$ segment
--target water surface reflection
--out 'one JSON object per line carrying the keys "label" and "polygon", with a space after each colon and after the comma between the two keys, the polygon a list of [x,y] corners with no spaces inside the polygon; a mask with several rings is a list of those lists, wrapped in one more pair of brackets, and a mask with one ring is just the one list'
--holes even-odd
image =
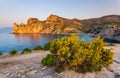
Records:
{"label": "water surface reflection", "polygon": [[[11,50],[15,49],[19,51],[21,51],[25,48],[27,48],[25,47],[33,49],[35,46],[40,45],[44,46],[44,44],[54,39],[61,38],[65,36],[68,36],[66,35],[60,35],[46,34],[7,34],[12,31],[12,28],[3,28],[5,29],[0,29],[0,51],[2,51],[2,53],[10,52]],[[83,38],[87,41],[91,40],[92,37],[85,35],[79,35],[80,38]]]}
{"label": "water surface reflection", "polygon": [[39,42],[41,46],[42,44],[42,46],[49,41],[54,39],[61,38],[67,35],[60,35],[46,34],[14,34],[15,36],[16,41],[19,42],[28,42],[34,45],[35,44],[39,44]]}

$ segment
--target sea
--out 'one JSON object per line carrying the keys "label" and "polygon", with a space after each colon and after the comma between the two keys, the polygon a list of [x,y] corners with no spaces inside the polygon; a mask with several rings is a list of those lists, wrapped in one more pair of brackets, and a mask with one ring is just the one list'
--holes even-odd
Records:
{"label": "sea", "polygon": [[[48,42],[52,40],[61,38],[66,36],[67,37],[69,36],[67,35],[60,35],[46,34],[9,34],[13,29],[14,28],[6,27],[4,28],[0,28],[0,52],[4,54],[4,53],[8,53],[14,49],[20,52],[25,48],[29,48],[32,49],[36,46],[39,45],[43,46]],[[88,35],[78,35],[80,39],[85,39],[86,41],[90,41],[93,37]]]}

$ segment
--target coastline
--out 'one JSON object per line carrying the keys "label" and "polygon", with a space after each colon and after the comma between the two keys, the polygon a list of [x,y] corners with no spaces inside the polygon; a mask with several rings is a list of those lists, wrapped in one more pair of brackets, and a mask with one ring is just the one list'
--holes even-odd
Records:
{"label": "coastline", "polygon": [[[67,35],[68,36],[72,34],[81,35],[85,35],[93,37],[96,37],[100,35],[91,34],[87,33],[89,34],[81,33],[17,33],[11,32],[8,34],[41,34],[45,35],[43,34],[48,35]],[[105,41],[109,43],[120,43],[120,40],[115,40],[117,39],[104,37],[100,36],[103,38],[104,38]]]}
{"label": "coastline", "polygon": [[[11,32],[7,33],[10,34],[47,34],[60,35],[65,35],[76,34],[79,35],[84,34],[86,33],[40,33],[42,32],[36,33],[21,33]],[[86,35],[87,35],[88,34],[86,34]]]}

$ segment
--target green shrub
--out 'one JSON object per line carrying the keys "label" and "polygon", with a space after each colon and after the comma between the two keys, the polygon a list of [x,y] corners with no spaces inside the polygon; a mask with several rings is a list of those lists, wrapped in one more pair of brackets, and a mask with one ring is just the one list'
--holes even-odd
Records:
{"label": "green shrub", "polygon": [[87,42],[83,40],[79,39],[79,37],[73,34],[73,35],[69,36],[71,37],[66,37],[59,39],[54,40],[50,42],[50,47],[49,45],[50,49],[49,47],[51,54],[52,55],[49,55],[44,58],[43,57],[42,64],[45,66],[51,66],[55,65],[56,71],[60,72],[66,70],[70,70],[72,69],[76,71],[77,72],[83,72],[83,73],[87,72],[100,71],[102,68],[102,66],[108,66],[112,63],[113,59],[113,52],[112,52],[109,50],[104,48],[104,47],[106,44],[101,37],[97,37],[92,40],[89,42]]}
{"label": "green shrub", "polygon": [[42,58],[42,64],[45,66],[52,66],[56,65],[56,57],[52,54],[48,54],[47,57],[46,56],[43,60]]}
{"label": "green shrub", "polygon": [[13,55],[17,54],[17,51],[15,50],[13,50],[8,54]]}
{"label": "green shrub", "polygon": [[50,48],[50,43],[52,42],[49,42],[44,45],[44,50],[49,50]]}
{"label": "green shrub", "polygon": [[0,55],[2,55],[2,52],[0,50]]}
{"label": "green shrub", "polygon": [[27,48],[23,49],[24,50],[20,53],[22,54],[26,54],[31,53],[31,49]]}
{"label": "green shrub", "polygon": [[101,60],[103,65],[105,66],[109,66],[109,63],[110,65],[113,61],[113,59],[112,59],[114,54],[109,50],[108,49],[104,49],[102,52],[102,55]]}
{"label": "green shrub", "polygon": [[32,50],[42,50],[43,49],[42,46],[39,45],[37,46]]}
{"label": "green shrub", "polygon": [[113,43],[107,43],[106,47],[107,46],[115,46],[115,44]]}

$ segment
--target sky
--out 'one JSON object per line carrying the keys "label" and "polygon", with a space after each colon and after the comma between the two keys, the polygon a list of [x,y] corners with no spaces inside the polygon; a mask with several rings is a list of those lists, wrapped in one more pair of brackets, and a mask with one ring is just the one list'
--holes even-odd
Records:
{"label": "sky", "polygon": [[37,18],[41,20],[45,20],[48,16],[52,14],[67,18],[74,19],[72,18],[82,19],[95,18],[100,17],[106,15],[120,15],[120,0],[0,0],[0,27],[13,27],[13,23],[15,22],[19,24],[22,23],[26,23],[27,19],[33,17],[33,18]]}

